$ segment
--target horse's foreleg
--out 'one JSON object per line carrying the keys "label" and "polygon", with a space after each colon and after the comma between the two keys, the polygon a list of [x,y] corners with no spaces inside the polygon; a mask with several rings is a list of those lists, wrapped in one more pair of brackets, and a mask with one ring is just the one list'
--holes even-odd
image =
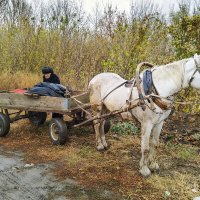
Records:
{"label": "horse's foreleg", "polygon": [[157,170],[159,169],[159,165],[157,163],[155,159],[156,155],[156,148],[158,147],[159,143],[159,138],[163,124],[163,120],[162,122],[153,127],[152,132],[152,136],[150,142],[150,151],[148,160],[149,164],[149,168],[152,170]]}
{"label": "horse's foreleg", "polygon": [[153,126],[154,125],[150,122],[145,122],[142,124],[141,131],[141,135],[142,133],[141,138],[142,138],[141,141],[141,150],[142,156],[140,162],[140,173],[144,176],[148,176],[152,173],[151,172],[148,167],[149,148],[149,142],[151,133]]}

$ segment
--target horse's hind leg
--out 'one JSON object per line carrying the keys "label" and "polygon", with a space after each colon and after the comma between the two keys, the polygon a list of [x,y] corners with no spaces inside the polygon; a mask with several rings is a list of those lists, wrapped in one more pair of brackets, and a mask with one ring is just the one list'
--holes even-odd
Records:
{"label": "horse's hind leg", "polygon": [[[101,123],[100,124],[100,135],[102,143],[105,149],[107,149],[108,146],[106,141],[105,134],[104,125],[105,127],[105,119],[102,119]],[[102,107],[102,114],[104,114],[108,111],[107,110],[105,106],[104,104]]]}
{"label": "horse's hind leg", "polygon": [[159,138],[163,124],[163,120],[162,122],[153,127],[152,132],[152,136],[150,140],[150,151],[148,160],[149,164],[149,168],[152,170],[157,170],[159,169],[159,165],[157,163],[155,159],[156,155],[156,148],[158,147],[159,143]]}
{"label": "horse's hind leg", "polygon": [[102,143],[105,149],[107,149],[108,146],[106,141],[104,128],[105,122],[105,121],[104,119],[101,123],[100,127],[100,131],[101,137],[100,135]]}
{"label": "horse's hind leg", "polygon": [[[100,119],[95,120],[93,121],[96,137],[96,142],[97,150],[99,151],[104,150],[104,145],[102,144],[101,133],[102,129],[101,131],[102,127],[101,129],[102,126],[102,123]],[[99,106],[97,109],[97,115],[95,116],[100,117],[102,113],[102,106]]]}
{"label": "horse's hind leg", "polygon": [[140,162],[140,173],[144,176],[149,176],[151,173],[150,169],[148,167],[149,150],[149,142],[151,133],[153,126],[153,124],[149,121],[142,123],[141,132],[142,133],[141,148],[142,156]]}
{"label": "horse's hind leg", "polygon": [[100,120],[94,120],[93,124],[94,122],[94,126],[96,137],[96,147],[98,151],[104,150],[104,145],[102,144],[101,135],[100,130],[101,132],[101,127]]}

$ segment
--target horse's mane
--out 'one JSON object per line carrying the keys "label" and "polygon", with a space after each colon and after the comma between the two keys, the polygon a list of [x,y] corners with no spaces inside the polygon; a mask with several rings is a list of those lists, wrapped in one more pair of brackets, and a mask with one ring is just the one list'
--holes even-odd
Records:
{"label": "horse's mane", "polygon": [[184,59],[170,63],[169,63],[165,65],[156,66],[151,70],[155,71],[154,70],[162,76],[161,74],[164,73],[164,74],[168,74],[172,76],[176,75],[174,76],[177,78],[184,73],[184,67],[183,69],[184,64],[191,58],[186,58],[188,59]]}
{"label": "horse's mane", "polygon": [[[185,72],[185,63],[186,63],[192,58],[187,58],[189,59],[184,59],[170,63],[169,63],[165,65],[155,66],[152,70],[153,73],[152,74],[154,83],[160,91],[165,88],[168,88],[168,84],[165,85],[164,83],[168,83],[172,85],[176,85],[178,87],[176,88],[181,88],[183,83]],[[162,83],[162,88],[159,88],[159,84]]]}
{"label": "horse's mane", "polygon": [[186,58],[188,59],[183,59],[178,61],[174,61],[174,62],[163,65],[156,66],[156,67],[161,68],[166,68],[166,69],[174,67],[178,65],[183,64],[189,60],[191,58]]}

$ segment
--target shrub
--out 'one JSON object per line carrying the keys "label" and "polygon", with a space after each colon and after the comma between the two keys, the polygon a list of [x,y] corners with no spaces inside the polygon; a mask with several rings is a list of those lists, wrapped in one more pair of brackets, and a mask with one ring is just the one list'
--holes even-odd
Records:
{"label": "shrub", "polygon": [[115,124],[114,124],[111,129],[111,132],[114,133],[121,135],[134,135],[138,133],[138,129],[135,125],[135,124],[128,122],[119,122]]}

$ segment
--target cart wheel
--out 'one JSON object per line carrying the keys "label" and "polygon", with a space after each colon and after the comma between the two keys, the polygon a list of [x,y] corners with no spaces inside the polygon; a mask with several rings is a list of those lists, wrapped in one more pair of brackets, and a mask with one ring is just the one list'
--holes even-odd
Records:
{"label": "cart wheel", "polygon": [[29,121],[33,124],[39,126],[43,124],[44,124],[44,121],[45,123],[47,117],[47,113],[45,112],[41,112],[29,111],[28,114]]}
{"label": "cart wheel", "polygon": [[110,125],[110,120],[108,119],[105,120],[104,128],[104,132],[105,134],[109,132],[108,131],[110,130],[111,123]]}
{"label": "cart wheel", "polygon": [[2,113],[0,113],[0,137],[4,137],[5,136],[9,133],[10,127],[10,120],[8,116]]}
{"label": "cart wheel", "polygon": [[67,132],[67,126],[63,119],[59,118],[53,118],[51,122],[50,121],[49,129],[49,133],[52,141],[54,145],[61,145],[65,144],[68,139]]}

